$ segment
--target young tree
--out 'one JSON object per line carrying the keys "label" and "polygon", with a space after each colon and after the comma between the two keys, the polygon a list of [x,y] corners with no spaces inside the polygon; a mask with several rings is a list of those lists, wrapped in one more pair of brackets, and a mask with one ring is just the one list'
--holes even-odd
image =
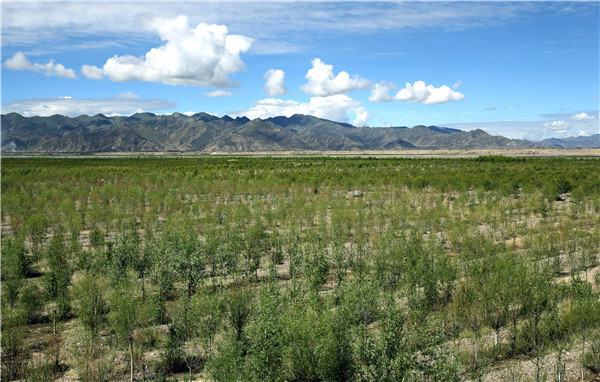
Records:
{"label": "young tree", "polygon": [[270,381],[270,382],[283,380],[282,367],[282,354],[284,335],[282,304],[281,296],[278,288],[276,282],[270,281],[266,286],[262,287],[254,318],[248,326],[246,333],[249,343],[249,347],[246,358],[246,363],[251,380]]}
{"label": "young tree", "polygon": [[542,267],[537,263],[534,262],[531,267],[527,281],[526,288],[522,291],[524,298],[523,310],[528,319],[529,332],[531,341],[530,342],[531,350],[534,352],[536,365],[536,381],[542,381],[541,371],[542,353],[546,339],[543,332],[540,329],[540,323],[543,313],[547,310],[552,310],[556,303],[552,281],[549,276],[550,272],[546,267]]}
{"label": "young tree", "polygon": [[26,277],[32,273],[32,269],[31,258],[27,255],[25,246],[21,238],[8,237],[2,240],[2,245],[1,268],[2,272],[1,276],[3,283],[3,290],[6,297],[3,301],[7,301],[12,309],[19,298],[19,291],[24,282]]}
{"label": "young tree", "polygon": [[268,236],[261,221],[259,221],[254,223],[247,233],[246,238],[246,246],[245,250],[246,254],[246,261],[248,268],[248,273],[255,273],[255,281],[258,281],[258,270],[260,266],[260,261],[265,254],[267,249],[267,242]]}
{"label": "young tree", "polygon": [[476,281],[468,279],[458,285],[456,294],[454,300],[454,312],[462,326],[471,330],[474,334],[474,353],[473,364],[475,377],[481,381],[481,368],[479,356],[479,344],[484,317],[484,302],[480,293],[480,287]]}
{"label": "young tree", "polygon": [[74,284],[74,292],[77,302],[75,311],[83,328],[89,333],[93,343],[97,339],[99,332],[106,320],[106,314],[108,310],[107,302],[105,297],[106,293],[106,280],[100,275],[87,272]]}
{"label": "young tree", "polygon": [[176,266],[178,272],[186,282],[187,297],[189,300],[199,284],[204,274],[205,263],[203,258],[204,252],[202,247],[198,240],[197,232],[192,229],[188,229],[181,235],[180,242],[180,247],[177,253]]}
{"label": "young tree", "polygon": [[110,264],[112,275],[112,280],[115,284],[119,283],[122,278],[127,277],[127,273],[130,269],[134,269],[139,258],[140,244],[140,238],[134,224],[121,224],[120,229],[111,252]]}
{"label": "young tree", "polygon": [[336,288],[339,290],[343,281],[346,277],[349,266],[349,251],[342,245],[335,245],[332,250],[332,268],[334,269],[337,283],[336,284]]}
{"label": "young tree", "polygon": [[571,302],[570,310],[566,317],[567,326],[581,335],[582,347],[580,363],[581,381],[584,381],[584,365],[586,345],[586,336],[589,330],[594,328],[600,326],[600,322],[597,317],[600,317],[600,302],[596,294],[592,292],[591,285],[585,281],[583,281],[584,284],[574,296]]}
{"label": "young tree", "polygon": [[250,318],[252,310],[252,295],[251,291],[238,284],[236,284],[231,290],[230,294],[226,295],[225,301],[226,305],[226,309],[225,318],[230,328],[234,333],[235,340],[239,342],[243,341],[244,337],[244,332]]}
{"label": "young tree", "polygon": [[206,341],[206,350],[207,354],[212,355],[214,338],[221,324],[223,316],[222,311],[222,303],[219,297],[216,293],[206,293],[208,294],[196,296],[196,298],[192,300],[192,304],[195,318],[197,319],[198,328],[200,336]]}
{"label": "young tree", "polygon": [[46,287],[46,291],[50,299],[56,302],[57,306],[58,314],[61,319],[65,319],[70,313],[71,307],[70,303],[69,288],[73,271],[69,259],[66,246],[65,248],[62,234],[59,233],[54,235],[53,239],[47,249],[46,254],[49,270],[44,276]]}
{"label": "young tree", "polygon": [[330,381],[351,381],[355,371],[355,364],[352,352],[352,340],[350,334],[350,322],[346,313],[338,309],[326,313],[323,317],[322,322],[318,329],[321,337],[317,346],[316,353],[320,355],[317,364],[319,377],[323,380]]}
{"label": "young tree", "polygon": [[325,283],[329,270],[330,265],[327,256],[327,250],[324,248],[320,248],[316,245],[311,245],[304,254],[303,270],[304,274],[308,281],[309,288],[311,292],[317,295],[321,286]]}
{"label": "young tree", "polygon": [[118,343],[128,346],[130,359],[130,381],[133,382],[134,366],[134,358],[135,332],[143,323],[140,319],[141,298],[136,282],[128,279],[121,279],[115,290],[111,296],[111,303],[109,315],[109,319],[111,328],[115,332]]}
{"label": "young tree", "polygon": [[1,355],[0,359],[1,363],[1,378],[9,381],[22,379],[25,375],[26,371],[27,360],[30,355],[24,341],[25,337],[23,324],[25,324],[24,318],[17,312],[13,310],[8,310],[4,309],[2,316],[1,337],[1,348],[0,346]]}
{"label": "young tree", "polygon": [[18,237],[7,237],[2,239],[2,279],[4,280],[6,276],[17,276],[21,278],[26,278],[31,276],[33,272],[33,259],[27,253],[24,241],[22,237],[16,236]]}
{"label": "young tree", "polygon": [[23,290],[21,294],[20,303],[25,312],[27,323],[32,324],[39,320],[40,317],[45,304],[44,295],[38,285],[34,283],[29,283]]}
{"label": "young tree", "polygon": [[27,235],[32,245],[32,251],[34,260],[38,260],[43,246],[46,233],[48,229],[49,223],[45,215],[39,212],[30,216],[26,223],[26,229]]}

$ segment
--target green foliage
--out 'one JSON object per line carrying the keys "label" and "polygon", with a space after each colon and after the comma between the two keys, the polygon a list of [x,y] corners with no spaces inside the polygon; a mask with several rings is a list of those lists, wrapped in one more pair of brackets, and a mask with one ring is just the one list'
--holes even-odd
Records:
{"label": "green foliage", "polygon": [[163,373],[175,373],[185,371],[185,363],[184,356],[185,356],[183,336],[175,325],[171,324],[168,327],[167,341],[164,343],[160,367],[159,371]]}
{"label": "green foliage", "polygon": [[212,293],[206,293],[208,294],[194,296],[192,303],[195,321],[196,320],[198,327],[198,332],[205,343],[205,349],[208,354],[212,353],[214,338],[221,325],[223,317],[223,309],[224,307],[219,295]]}
{"label": "green foliage", "polygon": [[127,345],[133,340],[134,331],[144,323],[140,321],[143,316],[140,311],[142,303],[138,290],[137,284],[134,280],[122,279],[117,289],[111,295],[110,311],[108,316],[111,329],[116,333],[117,340],[120,344]]}
{"label": "green foliage", "polygon": [[379,296],[379,292],[376,283],[370,279],[353,279],[343,285],[340,292],[342,299],[342,310],[345,317],[352,325],[357,325],[361,324],[366,326],[378,319],[380,315]]}
{"label": "green foliage", "polygon": [[211,377],[216,382],[245,381],[244,358],[245,348],[242,342],[236,339],[234,333],[228,332],[217,347],[216,355],[211,360],[207,367],[209,373]]}
{"label": "green foliage", "polygon": [[69,288],[73,271],[70,264],[67,249],[64,244],[63,238],[61,234],[55,234],[46,252],[46,257],[49,270],[44,276],[47,294],[49,299],[56,302],[58,317],[64,319],[68,317],[71,311]]}
{"label": "green foliage", "polygon": [[38,285],[34,283],[30,283],[26,286],[25,286],[21,294],[20,303],[21,308],[24,310],[27,321],[30,324],[38,322],[41,318],[41,317],[45,303],[44,295]]}
{"label": "green foliage", "polygon": [[322,284],[326,282],[326,277],[329,273],[330,264],[327,257],[326,249],[318,248],[310,248],[304,255],[303,270],[308,282],[309,287],[313,292],[317,293]]}
{"label": "green foliage", "polygon": [[7,302],[12,309],[19,298],[19,293],[20,289],[24,283],[24,279],[32,274],[32,261],[31,257],[27,255],[25,246],[22,238],[14,237],[7,237],[2,240],[2,247],[1,266],[2,272],[1,276],[3,283],[3,295],[6,296],[2,299],[2,303]]}
{"label": "green foliage", "polygon": [[44,240],[45,235],[47,231],[49,223],[47,219],[44,214],[40,211],[31,215],[25,224],[25,231],[27,235],[32,244],[32,252],[35,260],[39,257],[40,253]]}
{"label": "green foliage", "polygon": [[78,302],[75,310],[80,323],[88,332],[92,338],[96,338],[102,327],[107,322],[105,314],[109,311],[106,300],[106,291],[105,280],[101,275],[89,273],[85,273],[74,286],[74,295]]}
{"label": "green foliage", "polygon": [[484,156],[480,156],[475,159],[476,162],[481,162],[502,163],[521,162],[525,162],[526,160],[525,158],[509,157],[501,155],[488,155]]}
{"label": "green foliage", "polygon": [[275,283],[271,282],[261,289],[260,295],[256,309],[256,314],[253,320],[248,326],[246,330],[249,346],[246,358],[246,366],[249,379],[255,381],[278,381],[283,380],[282,365],[283,367],[283,356],[282,352],[284,345],[284,325],[282,313],[282,303],[278,288]]}
{"label": "green foliage", "polygon": [[2,280],[14,278],[21,279],[32,276],[33,270],[33,259],[27,253],[24,242],[22,237],[6,237],[2,239]]}
{"label": "green foliage", "polygon": [[317,380],[319,376],[318,362],[320,355],[317,351],[320,339],[319,321],[314,311],[302,309],[301,305],[297,305],[286,312],[284,319],[285,333],[285,337],[283,345],[283,371],[286,380],[299,380],[306,381]]}
{"label": "green foliage", "polygon": [[192,229],[188,229],[182,234],[176,236],[177,248],[176,252],[178,255],[176,259],[176,268],[178,273],[185,281],[187,288],[187,297],[189,299],[202,279],[205,266],[202,249],[198,242],[197,232]]}
{"label": "green foliage", "polygon": [[251,226],[246,236],[246,246],[245,250],[246,254],[246,264],[249,274],[255,273],[255,280],[258,280],[258,269],[260,266],[260,262],[263,256],[265,255],[268,236],[261,221],[257,221]]}
{"label": "green foliage", "polygon": [[[597,288],[586,281],[597,264],[600,165],[595,158],[513,158],[494,156],[466,159],[333,158],[308,156],[295,158],[227,157],[161,159],[156,157],[71,159],[5,158],[2,168],[2,215],[14,236],[2,238],[3,362],[13,362],[12,370],[30,369],[16,373],[14,378],[47,378],[45,363],[28,363],[30,350],[50,352],[49,342],[33,333],[49,333],[54,309],[67,320],[71,304],[79,324],[65,336],[71,354],[67,362],[81,380],[110,380],[123,378],[124,349],[139,379],[170,378],[174,372],[198,373],[206,363],[205,375],[217,381],[244,380],[368,381],[437,380],[477,379],[508,358],[534,361],[536,379],[543,377],[543,356],[582,344],[584,364],[595,368],[598,303]],[[160,349],[161,360],[146,363],[143,355]],[[470,342],[467,352],[457,350],[463,342]],[[570,283],[556,280],[571,273]],[[31,331],[24,325],[41,324]]]}
{"label": "green foliage", "polygon": [[232,290],[230,294],[225,297],[226,308],[225,317],[229,327],[235,335],[235,340],[239,342],[244,339],[244,331],[249,321],[252,310],[252,295],[248,289],[245,289],[241,286],[235,286]]}
{"label": "green foliage", "polygon": [[2,317],[1,348],[1,373],[2,379],[9,381],[22,379],[26,372],[29,355],[24,342],[25,335],[22,327],[23,321],[21,317],[15,312],[7,312],[4,310]]}
{"label": "green foliage", "polygon": [[109,266],[111,271],[111,275],[114,283],[118,283],[122,278],[126,277],[128,271],[135,268],[138,261],[140,246],[140,239],[134,225],[124,225],[119,228],[119,233],[109,253]]}
{"label": "green foliage", "polygon": [[355,365],[352,350],[352,342],[348,320],[338,311],[332,311],[323,317],[323,321],[320,327],[321,337],[317,349],[319,356],[318,363],[317,361],[319,376],[325,381],[350,381],[355,371]]}
{"label": "green foliage", "polygon": [[102,344],[98,339],[90,335],[89,332],[82,331],[75,333],[71,346],[70,351],[74,361],[73,367],[80,380],[98,382],[106,382],[114,380],[116,375],[114,360],[114,354],[109,353],[107,347]]}
{"label": "green foliage", "polygon": [[590,298],[581,298],[572,300],[570,310],[565,316],[565,326],[576,333],[582,333],[584,336],[588,329],[599,327],[600,323],[597,317],[600,317],[600,302],[596,296]]}
{"label": "green foliage", "polygon": [[590,351],[586,355],[584,361],[584,365],[589,369],[595,373],[600,373],[600,330],[596,330],[590,340]]}

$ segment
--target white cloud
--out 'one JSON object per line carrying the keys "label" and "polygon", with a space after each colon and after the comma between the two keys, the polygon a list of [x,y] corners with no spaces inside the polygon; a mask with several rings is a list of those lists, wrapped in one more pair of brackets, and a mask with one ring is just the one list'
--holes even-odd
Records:
{"label": "white cloud", "polygon": [[95,80],[99,80],[103,78],[103,73],[102,69],[95,66],[85,65],[83,65],[81,69],[82,73],[86,78]]}
{"label": "white cloud", "polygon": [[3,65],[6,68],[11,70],[22,71],[26,70],[41,73],[47,76],[55,76],[72,79],[77,78],[77,76],[72,69],[67,69],[61,64],[54,63],[54,59],[45,64],[35,63],[31,63],[21,51],[20,52],[15,53],[13,57],[5,61]]}
{"label": "white cloud", "polygon": [[588,114],[584,112],[580,112],[582,113],[576,114],[571,116],[571,119],[576,121],[585,120],[590,120],[596,118],[592,115],[588,115]]}
{"label": "white cloud", "polygon": [[462,82],[463,81],[459,80],[454,84],[453,83],[452,88],[456,90],[457,89],[459,88],[462,83]]}
{"label": "white cloud", "polygon": [[285,76],[285,72],[280,69],[269,69],[263,76],[266,80],[264,92],[271,96],[283,95],[287,93],[287,88],[284,80]]}
{"label": "white cloud", "polygon": [[349,92],[356,90],[369,88],[371,82],[356,75],[351,77],[347,72],[341,71],[334,78],[333,71],[333,66],[324,63],[318,58],[311,60],[312,66],[307,73],[305,77],[309,82],[301,87],[301,91],[316,96],[329,96]]}
{"label": "white cloud", "polygon": [[301,114],[310,115],[339,122],[349,122],[351,117],[353,117],[353,122],[361,126],[367,123],[370,113],[362,106],[360,101],[351,98],[343,94],[338,94],[325,97],[311,97],[308,103],[303,103],[292,100],[287,100],[272,98],[268,98],[258,101],[252,108],[235,113],[235,115],[251,118],[266,118],[284,115],[288,117],[294,114]]}
{"label": "white cloud", "polygon": [[[498,24],[534,12],[546,5],[533,3],[458,2],[428,4],[421,2],[389,2],[384,6],[375,6],[370,2],[340,2],[334,7],[325,2],[252,2],[236,3],[226,2],[213,6],[206,4],[199,6],[197,1],[172,2],[160,1],[138,1],[114,2],[108,7],[105,2],[93,1],[48,2],[38,1],[6,1],[2,3],[2,33],[3,47],[8,45],[39,44],[46,49],[59,49],[73,45],[63,43],[79,36],[101,36],[102,42],[137,43],[136,39],[146,37],[144,32],[131,21],[134,16],[140,14],[149,14],[171,17],[181,14],[189,15],[191,21],[229,25],[240,33],[260,38],[260,42],[281,42],[283,35],[292,46],[305,35],[318,30],[322,33],[334,33],[345,30],[358,36],[383,30],[424,29],[461,29]],[[265,20],[277,20],[277,22],[265,22]]]}
{"label": "white cloud", "polygon": [[424,104],[439,104],[454,101],[462,100],[466,97],[462,93],[455,91],[446,85],[436,88],[432,85],[427,85],[422,81],[417,81],[412,85],[407,82],[405,88],[401,89],[393,96],[388,95],[391,88],[395,88],[394,84],[381,82],[374,85],[369,101],[374,102],[400,101],[412,103],[416,102]]}
{"label": "white cloud", "polygon": [[174,102],[158,99],[142,99],[136,94],[128,92],[119,94],[116,97],[95,99],[81,99],[61,97],[53,98],[39,98],[13,102],[8,104],[3,107],[2,113],[16,112],[25,116],[48,116],[56,114],[66,115],[72,117],[78,116],[83,114],[92,115],[99,113],[107,115],[130,115],[137,112],[170,109],[176,106]]}
{"label": "white cloud", "polygon": [[[189,27],[187,16],[181,15],[174,18],[163,18],[139,19],[145,28],[152,32],[157,33],[164,44],[147,52],[144,57],[136,57],[131,55],[117,56],[108,59],[101,70],[101,74],[113,81],[120,82],[135,81],[154,82],[172,85],[208,86],[217,87],[234,87],[238,84],[230,82],[229,75],[245,69],[245,65],[240,57],[241,53],[248,51],[254,39],[245,36],[228,34],[228,28],[223,25],[209,25],[201,23],[194,28]],[[100,79],[100,68],[92,66],[85,66],[81,68],[87,78]]]}
{"label": "white cloud", "polygon": [[[483,122],[455,123],[441,123],[440,126],[446,126],[468,131],[480,128],[493,135],[500,135],[514,139],[526,139],[534,141],[555,137],[560,138],[564,138],[577,135],[583,135],[587,136],[598,133],[599,127],[597,123],[590,123],[590,121],[580,121],[568,122],[568,126],[565,126],[566,121],[562,121],[558,120],[549,122],[530,120],[503,121]],[[548,127],[554,127],[554,130]]]}
{"label": "white cloud", "polygon": [[566,131],[569,125],[570,124],[566,121],[562,120],[554,120],[556,121],[548,122],[544,123],[544,127],[548,128],[549,129],[557,131],[557,132]]}
{"label": "white cloud", "polygon": [[220,90],[216,90],[209,92],[205,92],[204,95],[210,97],[220,97],[231,96],[232,94],[231,92],[218,89]]}
{"label": "white cloud", "polygon": [[135,99],[139,99],[141,97],[137,94],[132,92],[121,92],[123,93],[118,93],[115,97],[116,99],[129,100]]}
{"label": "white cloud", "polygon": [[356,111],[356,116],[352,124],[355,126],[361,127],[367,125],[368,121],[369,120],[371,115],[368,111],[363,109],[364,110],[360,110]]}

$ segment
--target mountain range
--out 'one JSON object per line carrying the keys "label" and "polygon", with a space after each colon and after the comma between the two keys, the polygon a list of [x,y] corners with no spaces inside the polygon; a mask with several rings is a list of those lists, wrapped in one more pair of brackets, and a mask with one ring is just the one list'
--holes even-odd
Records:
{"label": "mountain range", "polygon": [[45,117],[25,117],[16,113],[1,115],[1,146],[3,152],[15,151],[70,153],[119,152],[242,152],[275,151],[395,150],[418,149],[499,149],[600,147],[600,135],[563,139],[552,139],[540,142],[510,139],[500,136],[493,136],[481,130],[463,131],[451,128],[434,126],[394,127],[356,127],[352,125],[300,114],[252,120],[246,117],[219,117],[206,113],[199,113],[189,116],[183,114],[157,115],[150,113],[139,113],[129,116],[108,117],[102,114],[91,116],[84,115],[73,118],[61,115]]}

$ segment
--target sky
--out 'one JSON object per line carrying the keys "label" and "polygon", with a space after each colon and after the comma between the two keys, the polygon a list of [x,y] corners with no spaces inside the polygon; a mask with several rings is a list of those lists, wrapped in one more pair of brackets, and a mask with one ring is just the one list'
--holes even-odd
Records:
{"label": "sky", "polygon": [[494,135],[533,140],[600,133],[599,2],[505,2],[501,1],[363,2],[201,2],[197,1],[67,2],[2,1],[1,99],[2,113],[17,112],[25,116],[62,114],[74,117],[83,114],[128,115],[144,111],[158,114],[207,112],[211,114],[263,118],[280,115],[307,114],[362,127],[437,125],[469,130],[480,129]]}

